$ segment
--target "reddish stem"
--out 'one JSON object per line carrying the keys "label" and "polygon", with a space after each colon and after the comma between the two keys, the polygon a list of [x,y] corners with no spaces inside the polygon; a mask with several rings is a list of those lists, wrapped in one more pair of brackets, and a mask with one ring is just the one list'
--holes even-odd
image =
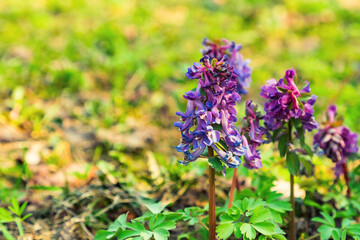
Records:
{"label": "reddish stem", "polygon": [[235,168],[233,174],[232,182],[231,187],[230,193],[229,200],[228,208],[231,208],[233,203],[235,188],[237,181],[237,174],[238,168]]}
{"label": "reddish stem", "polygon": [[[216,224],[215,205],[216,207],[215,200],[215,171],[209,164],[209,240],[215,240],[216,233],[215,235],[215,232]],[[215,155],[214,154],[212,147],[208,147],[208,156],[209,158]]]}
{"label": "reddish stem", "polygon": [[351,196],[351,191],[350,186],[349,184],[350,180],[348,172],[348,169],[346,163],[343,163],[342,166],[344,174],[344,178],[347,186],[347,198],[349,199]]}

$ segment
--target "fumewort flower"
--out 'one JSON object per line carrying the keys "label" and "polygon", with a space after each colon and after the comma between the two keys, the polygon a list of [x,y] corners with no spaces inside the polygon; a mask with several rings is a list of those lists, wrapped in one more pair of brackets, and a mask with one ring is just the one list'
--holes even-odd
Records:
{"label": "fumewort flower", "polygon": [[230,56],[229,57],[229,63],[233,68],[233,73],[237,76],[236,87],[236,91],[240,94],[245,94],[248,92],[244,89],[249,87],[251,80],[251,76],[252,70],[249,65],[251,61],[248,59],[244,60],[242,54],[238,51],[240,51],[242,47],[240,44],[235,44],[232,40],[231,42],[225,39],[220,40],[210,40],[205,38],[203,44],[205,47],[202,52],[204,57],[209,55],[210,59],[215,58],[219,61],[226,55]]}
{"label": "fumewort flower", "polygon": [[244,167],[251,169],[257,169],[262,167],[262,164],[260,154],[258,148],[263,142],[262,137],[265,133],[264,128],[260,126],[260,120],[264,118],[258,110],[257,112],[257,107],[250,99],[246,103],[245,114],[247,115],[243,119],[242,128],[241,133],[242,131],[243,146],[245,150],[244,161]]}
{"label": "fumewort flower", "polygon": [[293,68],[290,70],[286,70],[285,77],[277,81],[274,79],[269,80],[266,85],[261,88],[261,96],[267,99],[264,106],[264,109],[266,113],[264,119],[266,127],[270,130],[274,130],[278,129],[283,125],[283,121],[288,122],[291,118],[300,119],[304,129],[310,131],[318,127],[318,125],[313,115],[314,111],[313,106],[317,97],[310,94],[310,83],[306,81],[306,86],[300,90],[298,88],[295,83],[294,78],[296,74],[295,70]]}
{"label": "fumewort flower", "polygon": [[184,94],[184,98],[188,100],[186,113],[180,112],[175,113],[180,117],[180,121],[174,124],[180,131],[182,136],[180,144],[176,147],[178,152],[184,152],[184,159],[180,163],[186,165],[200,157],[206,147],[210,146],[228,167],[235,168],[239,166],[240,162],[239,156],[245,155],[242,145],[243,141],[238,129],[234,128],[237,120],[235,105],[241,98],[238,92],[236,91],[239,78],[235,73],[232,65],[230,65],[229,59],[226,54],[219,60],[206,55],[199,61],[203,64],[196,63],[187,70],[186,77],[190,79],[198,79],[198,84],[197,88]]}
{"label": "fumewort flower", "polygon": [[337,109],[335,105],[330,105],[327,111],[327,122],[325,123],[323,128],[319,129],[318,133],[315,134],[314,139],[314,143],[315,149],[320,148],[326,156],[332,160],[336,164],[334,169],[335,171],[335,175],[338,177],[343,173],[344,169],[344,165],[348,156],[358,152],[358,134],[350,131],[348,128],[342,125],[342,121],[336,121]]}

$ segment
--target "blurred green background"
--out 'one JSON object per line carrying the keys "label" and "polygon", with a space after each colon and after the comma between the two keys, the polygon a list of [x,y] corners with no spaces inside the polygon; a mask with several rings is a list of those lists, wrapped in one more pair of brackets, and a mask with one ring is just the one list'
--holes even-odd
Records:
{"label": "blurred green background", "polygon": [[[152,108],[167,105],[168,101],[162,101],[161,96],[152,98],[152,94],[179,96],[197,83],[185,79],[184,74],[189,66],[200,58],[203,38],[227,38],[243,45],[242,52],[245,58],[251,58],[253,70],[253,82],[250,94],[246,97],[259,101],[259,87],[271,78],[280,78],[286,69],[293,67],[298,71],[300,78],[311,82],[312,91],[319,96],[317,107],[317,115],[332,101],[339,105],[341,114],[346,115],[346,123],[353,129],[360,131],[360,108],[358,75],[354,76],[360,65],[360,4],[357,0],[255,1],[232,1],[224,0],[202,1],[101,1],[97,0],[81,1],[30,1],[13,0],[0,2],[0,29],[1,33],[0,52],[1,59],[0,80],[3,106],[12,107],[11,102],[7,101],[17,88],[21,87],[25,88],[26,100],[29,95],[45,100],[53,99],[64,95],[76,98],[84,92],[100,91],[109,94],[108,103],[103,106],[101,101],[99,112],[105,116],[105,127],[123,123],[132,110],[151,103]],[[119,108],[120,114],[107,109],[112,107]],[[157,122],[157,116],[152,116],[152,121]],[[177,109],[173,108],[169,112],[173,112]]]}
{"label": "blurred green background", "polygon": [[[0,135],[0,200],[7,204],[11,195],[34,202],[46,203],[30,193],[37,190],[58,190],[49,186],[64,186],[77,187],[86,185],[97,176],[102,182],[104,175],[108,182],[131,186],[136,190],[158,192],[172,184],[173,190],[177,192],[185,178],[194,179],[193,175],[184,174],[195,170],[199,176],[206,168],[192,169],[176,165],[176,160],[182,157],[172,148],[178,144],[180,135],[172,123],[178,120],[175,111],[184,110],[186,102],[182,98],[183,93],[195,87],[198,83],[184,78],[187,68],[200,59],[203,38],[224,38],[243,44],[242,53],[245,59],[250,59],[253,70],[251,89],[238,109],[239,115],[243,116],[245,99],[252,99],[261,105],[265,101],[259,97],[260,88],[270,78],[280,79],[287,68],[295,67],[300,80],[310,81],[312,92],[318,96],[315,111],[316,118],[320,123],[328,104],[333,103],[338,105],[340,115],[344,116],[345,124],[360,133],[360,86],[359,81],[360,59],[360,0],[293,0],[275,1],[259,0],[255,1],[215,0],[204,1],[146,0],[119,1],[113,0],[36,0],[1,0],[0,5]],[[269,168],[273,153],[268,145],[263,153],[265,173]],[[319,171],[328,172],[332,164],[327,161]],[[278,171],[287,177],[287,171],[283,169]],[[333,177],[329,172],[327,180],[332,181]],[[327,182],[323,182],[324,189],[328,190]],[[317,187],[310,181],[308,187]],[[105,226],[92,226],[95,230]]]}

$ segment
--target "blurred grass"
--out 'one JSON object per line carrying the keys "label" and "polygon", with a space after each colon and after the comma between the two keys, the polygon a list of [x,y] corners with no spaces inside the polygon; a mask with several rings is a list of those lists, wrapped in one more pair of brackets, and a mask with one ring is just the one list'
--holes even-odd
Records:
{"label": "blurred grass", "polygon": [[[196,83],[185,79],[186,68],[201,57],[200,50],[203,37],[226,38],[243,44],[243,56],[252,60],[253,74],[253,83],[248,97],[262,102],[258,95],[259,88],[268,78],[281,78],[286,68],[295,67],[302,79],[310,81],[313,92],[318,95],[317,114],[323,111],[331,101],[340,105],[340,113],[345,115],[346,123],[353,129],[360,131],[360,124],[359,76],[353,75],[360,67],[360,3],[354,0],[310,1],[295,0],[279,1],[237,1],[225,0],[203,1],[101,1],[97,0],[81,1],[30,1],[12,0],[0,2],[0,31],[1,35],[0,50],[0,91],[3,99],[7,99],[17,87],[24,86],[27,93],[45,99],[55,98],[63,94],[75,96],[82,91],[104,90],[116,96],[125,92],[136,95],[135,89],[141,86],[148,92],[161,91],[164,95],[164,84],[173,83],[171,90],[178,96]],[[123,98],[120,105],[124,107],[145,101],[149,98],[149,94],[139,94],[132,102]],[[109,125],[125,119],[117,116]]]}

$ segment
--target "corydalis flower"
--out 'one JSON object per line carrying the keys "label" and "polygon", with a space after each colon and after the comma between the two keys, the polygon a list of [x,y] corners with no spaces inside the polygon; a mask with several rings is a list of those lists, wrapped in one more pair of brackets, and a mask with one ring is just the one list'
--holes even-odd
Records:
{"label": "corydalis flower", "polygon": [[284,79],[277,81],[274,79],[267,81],[267,85],[262,87],[260,95],[268,100],[265,103],[264,108],[266,113],[264,118],[266,126],[271,130],[275,130],[281,127],[283,123],[283,121],[288,122],[291,118],[300,119],[304,128],[305,129],[310,131],[318,127],[318,124],[315,120],[314,115],[313,105],[315,102],[316,96],[310,94],[310,83],[306,81],[306,85],[303,89],[299,90],[294,81],[294,78],[296,73],[294,69],[286,71]]}
{"label": "corydalis flower", "polygon": [[[240,134],[234,125],[237,120],[235,105],[240,99],[240,95],[235,91],[238,78],[229,62],[227,55],[225,55],[219,61],[215,58],[211,59],[208,55],[204,57],[199,61],[203,64],[196,63],[188,69],[186,76],[190,79],[198,79],[198,85],[196,89],[185,93],[184,98],[188,100],[186,113],[179,112],[175,113],[180,117],[181,121],[174,124],[181,132],[182,136],[181,141],[177,148],[178,152],[184,152],[184,159],[180,163],[185,165],[196,160],[204,151],[207,146],[212,147],[217,154],[228,167],[235,168],[240,164],[239,156],[244,155],[244,150],[242,147],[242,139]],[[221,140],[226,145],[227,151],[223,146],[218,144]]]}
{"label": "corydalis flower", "polygon": [[257,105],[253,104],[249,99],[246,103],[245,111],[246,115],[243,119],[243,124],[242,133],[243,145],[245,149],[244,163],[244,167],[251,169],[257,169],[262,167],[261,157],[257,149],[263,142],[262,137],[266,131],[260,126],[259,122],[263,117],[260,112],[257,112]]}
{"label": "corydalis flower", "polygon": [[347,127],[343,126],[341,121],[336,121],[335,119],[337,112],[336,106],[330,105],[327,112],[327,122],[324,126],[314,137],[314,144],[316,149],[321,148],[326,156],[332,160],[336,164],[334,169],[337,177],[338,177],[343,173],[344,169],[343,165],[346,164],[346,158],[351,154],[358,152],[358,137],[357,133],[352,133]]}
{"label": "corydalis flower", "polygon": [[208,56],[212,59],[214,58],[220,61],[225,55],[229,55],[229,64],[233,67],[233,71],[237,78],[236,85],[236,89],[239,94],[245,94],[248,92],[244,89],[249,87],[251,80],[251,76],[252,70],[249,65],[250,61],[249,59],[243,61],[243,56],[239,52],[242,47],[240,44],[236,44],[225,39],[222,39],[222,41],[216,40],[211,41],[205,37],[203,44],[205,47],[202,52],[203,52],[203,56]]}

